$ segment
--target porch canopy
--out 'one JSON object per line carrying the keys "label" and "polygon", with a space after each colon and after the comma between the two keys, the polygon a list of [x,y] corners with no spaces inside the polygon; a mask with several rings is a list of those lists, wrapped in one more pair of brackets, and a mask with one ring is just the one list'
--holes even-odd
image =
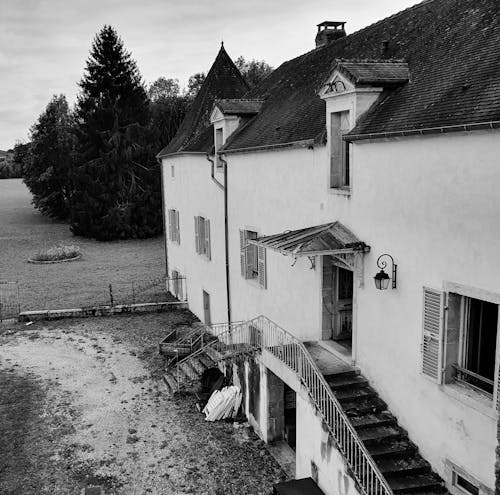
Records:
{"label": "porch canopy", "polygon": [[252,240],[248,240],[249,243],[277,251],[285,255],[296,257],[323,255],[337,255],[354,253],[359,252],[368,252],[370,247],[361,241],[348,229],[341,222],[336,221],[331,223],[324,224],[317,226],[305,228],[257,238]]}

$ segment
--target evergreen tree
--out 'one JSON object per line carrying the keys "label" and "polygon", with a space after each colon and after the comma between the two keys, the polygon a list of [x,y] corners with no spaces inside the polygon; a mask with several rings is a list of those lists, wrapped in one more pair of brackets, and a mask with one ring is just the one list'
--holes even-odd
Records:
{"label": "evergreen tree", "polygon": [[136,64],[124,47],[122,41],[111,26],[104,26],[94,40],[83,78],[80,83],[81,92],[78,98],[76,113],[78,145],[77,162],[72,174],[73,190],[71,205],[71,228],[74,233],[102,240],[151,237],[162,232],[161,207],[160,170],[148,142],[147,127],[149,120],[149,101]]}
{"label": "evergreen tree", "polygon": [[71,168],[74,151],[74,137],[72,133],[73,118],[64,95],[54,96],[31,129],[31,143],[27,145],[18,144],[15,148],[14,160],[23,165],[24,181],[33,195],[33,205],[43,213],[54,218],[67,219],[69,213],[68,206],[70,194],[69,172]]}

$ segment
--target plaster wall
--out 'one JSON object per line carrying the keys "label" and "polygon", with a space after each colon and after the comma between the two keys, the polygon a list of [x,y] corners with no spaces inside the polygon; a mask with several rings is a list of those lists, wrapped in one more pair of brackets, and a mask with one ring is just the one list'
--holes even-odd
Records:
{"label": "plaster wall", "polygon": [[[163,159],[162,166],[164,189],[166,232],[168,238],[168,209],[175,209],[179,211],[180,236],[180,245],[168,240],[168,262],[170,275],[174,269],[187,277],[187,289],[189,308],[200,320],[204,322],[203,298],[202,293],[203,289],[210,294],[210,306],[212,323],[227,321],[224,230],[224,191],[211,180],[211,165],[204,155],[174,155]],[[194,220],[194,216],[202,216],[210,221],[211,259],[196,253]],[[223,175],[217,171],[216,176],[219,181],[223,181]],[[171,169],[174,165],[174,177]]]}
{"label": "plaster wall", "polygon": [[[356,289],[356,316],[357,333],[354,359],[435,469],[444,477],[446,459],[451,460],[488,487],[494,487],[494,473],[497,414],[491,403],[454,385],[438,386],[421,375],[422,286],[441,288],[448,281],[500,294],[500,266],[495,261],[500,251],[500,238],[498,234],[500,133],[496,131],[472,132],[358,143],[352,146],[352,188],[349,194],[341,194],[328,188],[329,161],[326,147],[228,155],[230,266],[233,316],[242,320],[262,313],[303,340],[321,339],[320,270],[311,270],[309,260],[300,260],[291,268],[291,258],[267,250],[267,290],[241,277],[239,259],[239,228],[254,230],[264,235],[339,220],[372,248],[365,258],[365,285]],[[377,291],[372,281],[378,255],[387,252],[393,255],[398,265],[398,286],[396,290]]]}
{"label": "plaster wall", "polygon": [[326,495],[356,495],[360,494],[354,481],[348,474],[348,470],[343,457],[331,442],[327,431],[308,399],[297,394],[296,409],[297,418],[296,441],[296,478],[302,478],[311,476],[311,460],[317,466],[318,478],[318,485]]}

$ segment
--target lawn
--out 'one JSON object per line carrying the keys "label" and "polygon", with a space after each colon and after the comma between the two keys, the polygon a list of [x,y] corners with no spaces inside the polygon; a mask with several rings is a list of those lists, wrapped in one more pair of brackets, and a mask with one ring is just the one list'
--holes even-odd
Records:
{"label": "lawn", "polygon": [[[19,287],[21,310],[72,308],[96,304],[110,303],[109,284],[111,284],[115,302],[125,299],[132,301],[132,281],[135,288],[163,275],[165,264],[162,238],[107,242],[99,242],[75,236],[71,233],[67,224],[47,219],[31,206],[31,195],[20,179],[0,180],[0,281],[18,281]],[[58,243],[77,244],[80,248],[83,256],[80,260],[67,263],[43,265],[30,264],[26,261],[41,249],[50,247]],[[149,291],[145,298],[153,301],[163,296]],[[146,300],[140,296],[137,296],[137,301]]]}

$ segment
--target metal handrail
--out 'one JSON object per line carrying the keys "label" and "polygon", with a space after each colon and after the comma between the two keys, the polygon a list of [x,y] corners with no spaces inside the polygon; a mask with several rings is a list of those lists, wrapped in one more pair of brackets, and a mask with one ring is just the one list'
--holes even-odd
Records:
{"label": "metal handrail", "polygon": [[361,440],[321,372],[303,344],[291,334],[263,315],[248,321],[229,324],[219,324],[208,328],[218,338],[177,363],[177,374],[179,378],[180,366],[211,348],[221,353],[219,360],[224,360],[237,354],[253,350],[268,351],[290,368],[298,377],[307,390],[311,399],[319,411],[338,449],[346,460],[352,475],[366,495],[392,495],[392,490]]}
{"label": "metal handrail", "polygon": [[302,383],[306,388],[310,397],[318,409],[334,440],[339,450],[343,455],[351,469],[351,473],[366,494],[389,495],[393,493],[390,487],[363,443],[354,428],[318,367],[303,344],[291,334],[263,315],[249,321],[249,326],[254,326],[259,329],[262,340],[261,346],[283,362],[298,375]]}

